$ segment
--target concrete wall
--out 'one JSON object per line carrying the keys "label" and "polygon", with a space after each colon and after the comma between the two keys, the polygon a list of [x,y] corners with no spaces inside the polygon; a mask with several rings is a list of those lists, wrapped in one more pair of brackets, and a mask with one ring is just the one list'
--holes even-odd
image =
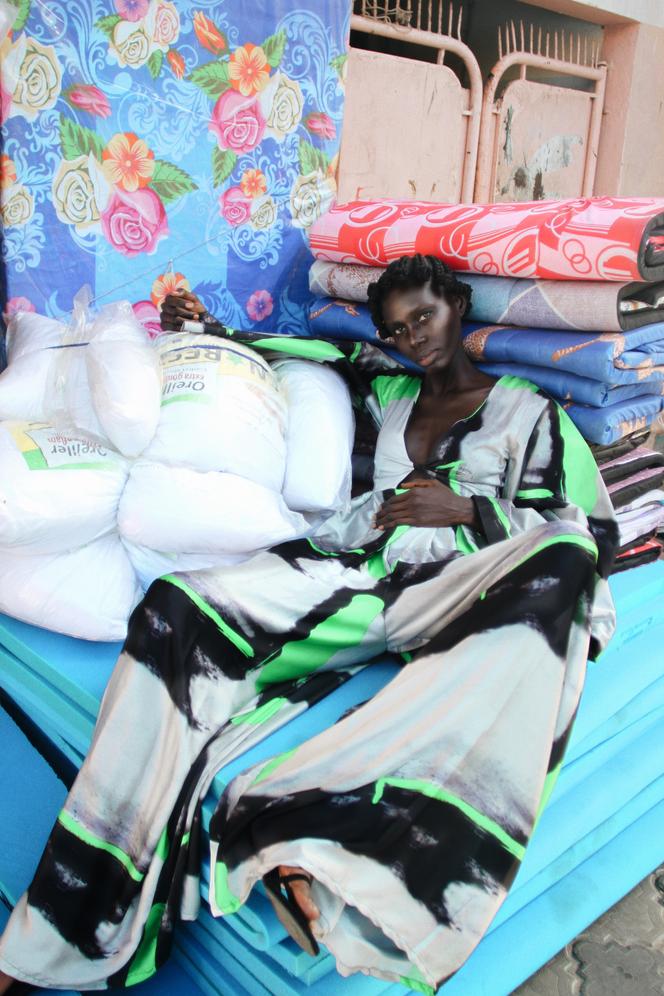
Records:
{"label": "concrete wall", "polygon": [[598,153],[598,165],[595,183],[595,193],[633,196],[664,195],[664,30],[640,24],[615,24],[606,26],[603,52],[608,68],[605,110]]}

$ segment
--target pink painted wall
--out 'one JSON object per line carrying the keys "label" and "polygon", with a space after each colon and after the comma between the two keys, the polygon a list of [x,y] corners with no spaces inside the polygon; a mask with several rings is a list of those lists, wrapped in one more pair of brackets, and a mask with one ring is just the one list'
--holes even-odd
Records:
{"label": "pink painted wall", "polygon": [[606,26],[603,53],[608,69],[605,111],[598,153],[598,164],[594,192],[599,195],[618,194],[629,196],[664,196],[664,29],[643,25],[633,24]]}

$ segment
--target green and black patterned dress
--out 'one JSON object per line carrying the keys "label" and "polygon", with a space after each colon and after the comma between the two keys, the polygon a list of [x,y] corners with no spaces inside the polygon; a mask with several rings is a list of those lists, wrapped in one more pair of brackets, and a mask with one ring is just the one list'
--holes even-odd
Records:
{"label": "green and black patterned dress", "polygon": [[[369,701],[299,748],[245,771],[226,789],[211,823],[211,909],[220,916],[237,910],[261,876],[280,863],[300,866],[312,874],[325,943],[343,975],[360,970],[428,993],[458,969],[484,934],[515,876],[537,816],[554,783],[581,694],[587,657],[607,643],[615,621],[606,581],[617,539],[611,505],[588,448],[565,413],[529,382],[504,376],[472,415],[451,427],[420,472],[437,478],[462,495],[475,496],[483,529],[398,527],[384,533],[372,529],[373,512],[412,470],[403,433],[422,384],[417,377],[378,367],[371,347],[352,349],[353,379],[380,424],[374,489],[322,525],[315,536],[279,545],[239,565],[163,578],[154,583],[131,618],[127,640],[102,702],[93,744],[53,831],[31,887],[18,903],[0,945],[0,967],[14,977],[57,988],[90,989],[130,985],[148,978],[167,957],[174,921],[197,915],[201,802],[218,768],[386,650],[404,662],[396,677]],[[324,344],[241,336],[259,348],[296,350],[343,368],[342,350]]]}

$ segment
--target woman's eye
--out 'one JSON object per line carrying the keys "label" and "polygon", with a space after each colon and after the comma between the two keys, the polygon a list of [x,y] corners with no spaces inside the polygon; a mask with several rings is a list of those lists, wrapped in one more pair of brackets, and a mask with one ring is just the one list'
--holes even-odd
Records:
{"label": "woman's eye", "polygon": [[430,311],[426,311],[419,316],[418,323],[420,324],[424,324],[428,321],[431,316],[432,312]]}

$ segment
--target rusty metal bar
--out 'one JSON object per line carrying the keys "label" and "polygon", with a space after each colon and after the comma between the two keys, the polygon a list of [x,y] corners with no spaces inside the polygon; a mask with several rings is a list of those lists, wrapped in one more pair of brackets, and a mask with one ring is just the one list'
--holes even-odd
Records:
{"label": "rusty metal bar", "polygon": [[460,57],[468,73],[470,88],[469,110],[464,114],[468,118],[461,189],[461,202],[472,202],[478,158],[480,134],[480,121],[482,110],[482,80],[480,68],[471,49],[458,38],[448,35],[440,35],[422,30],[379,21],[357,15],[351,15],[350,29],[389,38],[397,38],[438,50],[439,54],[449,51]]}
{"label": "rusty metal bar", "polygon": [[[501,57],[494,66],[489,76],[483,95],[477,173],[474,195],[475,202],[484,203],[491,201],[491,193],[495,180],[499,136],[498,131],[499,110],[495,105],[495,96],[499,85],[506,71],[513,66],[538,68],[594,81],[595,85],[584,167],[583,196],[590,196],[595,176],[596,157],[606,81],[606,65],[588,66],[573,64],[563,60],[526,52],[511,51]],[[554,52],[558,50],[555,44]]]}

